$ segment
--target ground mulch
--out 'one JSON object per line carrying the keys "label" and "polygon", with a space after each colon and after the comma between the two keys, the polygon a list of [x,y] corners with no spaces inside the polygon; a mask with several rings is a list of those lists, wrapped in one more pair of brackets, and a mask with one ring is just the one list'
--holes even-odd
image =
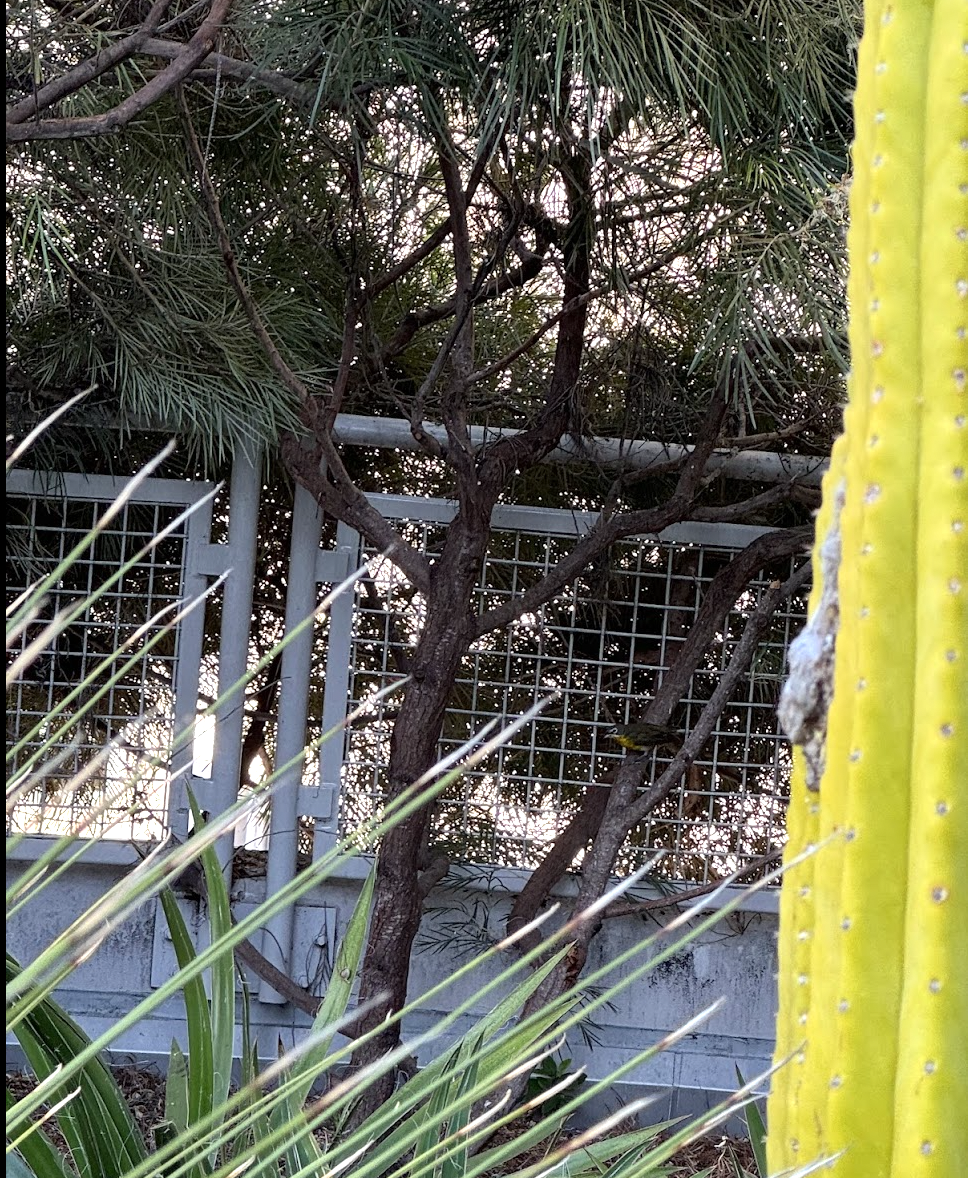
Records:
{"label": "ground mulch", "polygon": [[[154,1127],[164,1120],[165,1081],[159,1070],[128,1065],[111,1069],[124,1095],[129,1108],[148,1148],[154,1146],[153,1133]],[[7,1090],[17,1099],[27,1094],[33,1087],[32,1075],[21,1073],[6,1073]],[[66,1154],[67,1146],[52,1118],[45,1123],[45,1130],[55,1146]]]}
{"label": "ground mulch", "polygon": [[[719,1134],[709,1134],[677,1151],[669,1163],[676,1178],[690,1178],[695,1175],[702,1175],[706,1178],[737,1178],[737,1165],[755,1175],[753,1154],[748,1141]],[[113,1072],[148,1148],[153,1148],[153,1129],[164,1119],[165,1077],[156,1069],[128,1065],[114,1068]],[[6,1073],[7,1090],[17,1099],[30,1091],[33,1085],[32,1078],[25,1073]],[[514,1170],[530,1162],[540,1161],[547,1146],[539,1146],[529,1154],[520,1155],[513,1163]],[[48,1121],[45,1127],[55,1146],[66,1154],[66,1144],[52,1121]],[[630,1125],[621,1125],[614,1132],[627,1132]]]}

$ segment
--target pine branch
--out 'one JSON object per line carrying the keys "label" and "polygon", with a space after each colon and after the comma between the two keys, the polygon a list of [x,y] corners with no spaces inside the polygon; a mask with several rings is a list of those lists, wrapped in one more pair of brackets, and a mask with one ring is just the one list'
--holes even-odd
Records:
{"label": "pine branch", "polygon": [[[277,375],[299,404],[303,421],[312,434],[314,445],[309,451],[294,437],[283,438],[282,451],[291,472],[330,513],[355,528],[399,566],[416,587],[426,592],[430,585],[430,565],[426,557],[406,542],[383,515],[372,506],[350,477],[330,433],[321,419],[320,407],[305,385],[284,359],[264,324],[261,314],[241,275],[222,215],[218,198],[185,101],[181,95],[181,104],[187,144],[198,171],[202,193],[212,227],[217,239],[230,284],[241,304],[252,329]],[[320,469],[321,460],[326,462],[326,475]]]}
{"label": "pine branch", "polygon": [[74,93],[144,49],[145,43],[158,27],[172,0],[156,0],[145,20],[135,32],[68,70],[57,79],[38,89],[31,95],[6,110],[7,128],[37,117],[45,109]]}
{"label": "pine branch", "polygon": [[[232,0],[213,0],[209,15],[171,63],[132,95],[110,110],[99,115],[40,120],[8,124],[6,134],[8,143],[45,139],[71,139],[118,133],[132,120],[181,84],[210,53],[230,11]],[[75,92],[84,83],[80,83],[69,92]]]}

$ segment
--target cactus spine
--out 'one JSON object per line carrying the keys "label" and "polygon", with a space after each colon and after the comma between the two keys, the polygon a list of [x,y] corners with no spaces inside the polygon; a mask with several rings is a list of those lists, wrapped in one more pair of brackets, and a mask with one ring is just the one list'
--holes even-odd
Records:
{"label": "cactus spine", "polygon": [[[781,896],[777,1060],[791,1060],[776,1076],[768,1108],[770,1174],[840,1153],[832,1172],[840,1178],[951,1178],[968,1173],[968,391],[968,5],[964,0],[867,2],[859,54],[849,252],[851,372],[844,433],[835,446],[818,521],[810,624],[791,655],[791,678],[783,704],[784,722],[803,749],[797,751],[789,817],[789,869]],[[793,862],[812,845],[817,853]]]}

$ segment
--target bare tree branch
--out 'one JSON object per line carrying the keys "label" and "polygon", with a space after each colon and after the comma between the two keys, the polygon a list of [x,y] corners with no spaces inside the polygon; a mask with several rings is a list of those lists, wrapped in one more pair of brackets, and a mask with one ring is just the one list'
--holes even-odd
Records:
{"label": "bare tree branch", "polygon": [[612,515],[603,512],[594,528],[578,541],[566,556],[542,578],[522,593],[485,612],[477,619],[477,634],[481,635],[508,624],[522,614],[539,608],[563,589],[583,571],[589,562],[618,540],[636,534],[655,534],[682,520],[689,514],[705,463],[715,447],[718,426],[726,409],[726,399],[714,393],[705,423],[695,447],[686,459],[676,491],[670,499],[656,507],[628,513]]}
{"label": "bare tree branch", "polygon": [[449,216],[415,249],[387,272],[372,280],[365,289],[365,297],[372,300],[391,286],[437,249],[451,232],[451,221]]}
{"label": "bare tree branch", "polygon": [[[536,916],[556,885],[571,867],[576,857],[597,834],[608,802],[609,784],[606,778],[601,784],[588,786],[579,809],[555,839],[542,860],[534,870],[514,900],[506,924],[507,935],[515,934]],[[534,931],[517,942],[520,952],[528,952],[540,942],[541,932]]]}
{"label": "bare tree branch", "polygon": [[[301,415],[316,443],[310,451],[295,438],[283,438],[283,453],[291,471],[330,513],[354,527],[391,558],[420,590],[426,592],[430,585],[430,564],[424,555],[408,544],[356,486],[346,470],[332,436],[321,421],[320,407],[305,385],[285,361],[268,332],[258,308],[241,275],[222,216],[219,202],[183,96],[182,111],[189,150],[198,171],[203,197],[219,246],[230,284],[238,297],[253,330],[274,370],[301,407]],[[321,459],[326,461],[327,477],[320,472]]]}
{"label": "bare tree branch", "polygon": [[340,356],[329,404],[320,422],[320,428],[329,434],[342,407],[356,350],[357,295],[352,280],[347,284],[347,291],[344,304],[344,323]]}
{"label": "bare tree branch", "polygon": [[717,573],[709,585],[696,618],[672,665],[663,675],[652,701],[642,718],[654,723],[667,723],[676,705],[686,692],[689,682],[714,635],[719,631],[732,606],[756,573],[773,562],[806,550],[812,536],[812,527],[797,528],[767,533],[754,540]]}
{"label": "bare tree branch", "polygon": [[689,506],[677,500],[670,500],[658,507],[601,520],[594,529],[581,538],[550,572],[522,593],[483,613],[477,620],[476,632],[479,636],[509,624],[524,613],[533,611],[546,603],[583,572],[589,562],[616,541],[629,535],[640,534],[655,534],[685,518]]}
{"label": "bare tree branch", "polygon": [[[604,283],[564,301],[557,311],[547,318],[527,337],[503,356],[469,374],[469,383],[475,384],[509,368],[514,361],[525,355],[551,330],[598,298],[610,292],[615,287]],[[625,278],[627,284],[639,282],[666,267],[700,243],[705,234],[694,234],[653,259]],[[530,444],[525,439],[533,436],[533,431],[523,430],[515,438],[515,454],[505,457],[505,466],[517,455],[517,466],[530,465],[542,458],[530,458]],[[503,438],[496,446],[509,442],[510,438]],[[517,469],[512,464],[507,469]],[[677,468],[683,463],[676,461]],[[541,436],[544,443],[544,431]]]}
{"label": "bare tree branch", "polygon": [[[437,132],[438,154],[450,216],[451,233],[455,270],[456,289],[453,301],[456,321],[449,353],[451,369],[442,403],[442,421],[448,436],[450,461],[457,473],[461,501],[472,501],[476,496],[475,459],[468,432],[466,416],[466,377],[472,369],[474,351],[473,318],[474,275],[467,215],[468,204],[453,145],[445,131],[441,129]],[[422,422],[424,405],[422,398],[416,398],[411,417],[412,422]]]}
{"label": "bare tree branch", "polygon": [[[513,362],[531,350],[537,342],[559,323],[566,314],[614,290],[614,285],[610,283],[596,286],[561,307],[552,315],[546,318],[525,340],[503,356],[470,374],[469,383],[476,383],[485,380],[509,367]],[[712,234],[695,234],[665,251],[651,262],[626,276],[625,281],[628,285],[641,281],[664,269],[677,259],[685,255]]]}
{"label": "bare tree branch", "polygon": [[773,431],[749,435],[741,435],[722,439],[720,445],[721,449],[733,449],[738,450],[768,447],[794,436],[809,428],[817,418],[816,414]]}
{"label": "bare tree branch", "polygon": [[[384,274],[373,279],[366,287],[364,293],[365,298],[372,300],[410,271],[442,244],[451,231],[451,220],[449,216],[417,247],[397,264]],[[488,157],[487,151],[481,151],[476,158],[470,174],[465,192],[465,203],[470,204],[484,174]]]}
{"label": "bare tree branch", "polygon": [[563,255],[564,269],[562,304],[551,374],[543,407],[531,427],[512,437],[505,436],[488,449],[479,463],[479,480],[490,500],[495,502],[513,472],[530,468],[554,448],[563,434],[581,432],[582,421],[576,399],[576,391],[584,349],[591,267],[591,243],[593,238],[595,213],[591,190],[591,146],[585,141],[574,145],[558,170],[565,188],[569,221],[560,243]]}
{"label": "bare tree branch", "polygon": [[[652,702],[640,718],[659,724],[667,723],[675,706],[682,697],[712,638],[719,629],[739,595],[757,571],[776,560],[802,550],[809,541],[811,528],[769,533],[756,539],[716,575],[706,591],[699,613],[669,670],[664,675]],[[600,785],[588,787],[579,810],[561,833],[514,901],[507,923],[508,934],[521,927],[537,913],[555,885],[570,867],[576,855],[597,835],[605,814],[611,787],[619,770],[613,769]],[[521,945],[525,950],[538,943],[538,934]]]}
{"label": "bare tree branch", "polygon": [[670,793],[693,762],[714,730],[717,720],[739,680],[746,671],[776,609],[782,601],[801,589],[809,579],[811,566],[808,560],[781,585],[766,591],[748,620],[742,635],[716,688],[676,756],[650,789],[637,796],[647,768],[647,757],[630,755],[620,767],[610,791],[600,830],[582,864],[581,883],[571,919],[575,926],[575,938],[567,958],[552,971],[525,1006],[525,1014],[530,1013],[573,986],[583,968],[591,941],[600,927],[603,918],[600,912],[589,918],[583,915],[605,892],[619,850],[632,827],[642,820]]}
{"label": "bare tree branch", "polygon": [[[610,919],[627,916],[640,916],[690,903],[721,888],[724,882],[720,878],[695,887],[683,890],[676,890],[668,895],[641,901],[629,900],[610,905],[601,913],[602,919]],[[745,878],[758,872],[776,862],[783,853],[779,849],[749,862],[744,869],[735,875],[733,882],[740,882]]]}
{"label": "bare tree branch", "polygon": [[313,1017],[318,1012],[322,999],[311,993],[274,965],[258,950],[251,940],[244,939],[235,946],[234,952],[237,960],[270,985],[284,998],[296,1008]]}
{"label": "bare tree branch", "polygon": [[[203,59],[188,80],[205,80],[200,75],[202,71],[244,83],[255,83],[299,106],[310,106],[318,99],[318,88],[292,79],[282,72],[262,69],[251,62],[243,61],[220,52],[212,52]],[[158,38],[147,38],[142,47],[142,52],[160,58],[177,59],[184,47],[181,42]]]}
{"label": "bare tree branch", "polygon": [[812,488],[801,487],[794,479],[787,483],[780,483],[757,495],[733,504],[707,508],[697,507],[690,513],[693,520],[705,522],[715,521],[719,523],[741,521],[745,519],[751,514],[774,506],[787,500],[794,500],[817,505],[819,501],[819,492]]}
{"label": "bare tree branch", "polygon": [[76,92],[93,80],[114,68],[143,49],[146,41],[157,28],[172,0],[156,0],[143,23],[135,32],[68,70],[57,79],[39,88],[32,94],[9,108],[6,113],[7,127],[22,123],[37,116],[51,105]]}
{"label": "bare tree branch", "polygon": [[628,829],[644,819],[673,789],[682,775],[692,763],[714,730],[716,723],[736,684],[745,672],[778,606],[789,597],[803,588],[810,576],[811,564],[807,559],[784,583],[766,591],[748,620],[727,667],[721,676],[717,686],[676,756],[652,787],[628,808]]}
{"label": "bare tree branch", "polygon": [[[244,939],[234,946],[234,953],[237,960],[246,966],[261,979],[266,981],[293,1006],[311,1016],[316,1014],[322,1002],[320,998],[304,988],[270,962],[249,939]],[[172,886],[203,902],[208,902],[208,888],[202,866],[197,859],[189,862],[172,882]],[[232,924],[237,923],[232,915]]]}
{"label": "bare tree branch", "polygon": [[728,399],[724,392],[716,390],[711,397],[703,420],[699,428],[695,444],[682,468],[673,497],[690,502],[694,499],[700,489],[709,459],[716,447],[728,405]]}
{"label": "bare tree branch", "polygon": [[38,139],[68,139],[117,133],[134,118],[175,88],[209,55],[228,15],[233,0],[214,0],[209,14],[170,65],[156,75],[141,88],[112,109],[99,115],[57,119],[48,119],[7,126],[7,142],[22,142]]}
{"label": "bare tree branch", "polygon": [[[406,315],[397,331],[384,348],[384,358],[391,359],[404,351],[419,330],[429,325],[451,317],[457,314],[458,301],[456,296],[443,303],[410,312]],[[507,270],[487,282],[475,296],[474,304],[479,305],[492,300],[521,287],[539,274],[544,265],[544,257],[533,254],[518,266]]]}

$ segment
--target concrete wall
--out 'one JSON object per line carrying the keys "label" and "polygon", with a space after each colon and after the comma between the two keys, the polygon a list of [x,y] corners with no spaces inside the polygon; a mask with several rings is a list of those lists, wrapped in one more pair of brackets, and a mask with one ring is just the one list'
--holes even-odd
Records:
{"label": "concrete wall", "polygon": [[[651,1093],[657,1098],[646,1119],[656,1121],[702,1109],[736,1087],[736,1065],[748,1080],[770,1064],[775,1006],[775,898],[761,893],[685,948],[673,953],[588,1021],[585,1035],[572,1031],[565,1053],[594,1080],[627,1062],[637,1052],[657,1044],[720,997],[725,1003],[711,1018],[629,1073],[606,1106]],[[93,1037],[105,1031],[174,970],[174,957],[157,901],[150,903],[108,936],[95,954],[71,973],[57,997]],[[500,936],[511,893],[521,879],[502,871],[496,893],[494,875],[476,878],[471,871],[462,885],[448,884],[433,894],[412,970],[411,997],[418,997],[473,957],[473,939]],[[7,943],[20,959],[30,959],[128,870],[122,863],[78,865],[9,921]],[[304,898],[297,909],[293,973],[299,981],[323,993],[336,942],[346,924],[359,888],[358,878],[331,879]],[[115,1040],[112,1051],[119,1060],[164,1063],[173,1037],[186,1046],[187,1038],[180,999],[175,998]],[[593,945],[587,969],[591,971],[636,945],[652,955],[667,951],[672,940],[653,919],[625,918],[608,922]],[[255,1000],[252,1015],[262,1052],[271,1059],[278,1040],[292,1042],[310,1021],[287,1005]],[[430,1027],[435,1016],[474,994],[501,969],[497,960],[461,979],[405,1023],[406,1032],[419,1035]],[[242,880],[232,891],[237,915],[249,912],[264,894],[264,880]],[[473,1022],[469,1013],[444,1040],[425,1046],[418,1054],[424,1062]],[[204,921],[193,901],[184,900],[183,912],[204,939]],[[21,1061],[16,1045],[7,1044],[8,1067]],[[493,1002],[493,998],[474,1001],[473,1012],[483,1013]],[[618,969],[616,976],[627,976],[644,955]],[[367,867],[360,861],[347,874],[361,876]],[[7,864],[8,885],[18,866]],[[658,933],[651,947],[643,943]]]}

